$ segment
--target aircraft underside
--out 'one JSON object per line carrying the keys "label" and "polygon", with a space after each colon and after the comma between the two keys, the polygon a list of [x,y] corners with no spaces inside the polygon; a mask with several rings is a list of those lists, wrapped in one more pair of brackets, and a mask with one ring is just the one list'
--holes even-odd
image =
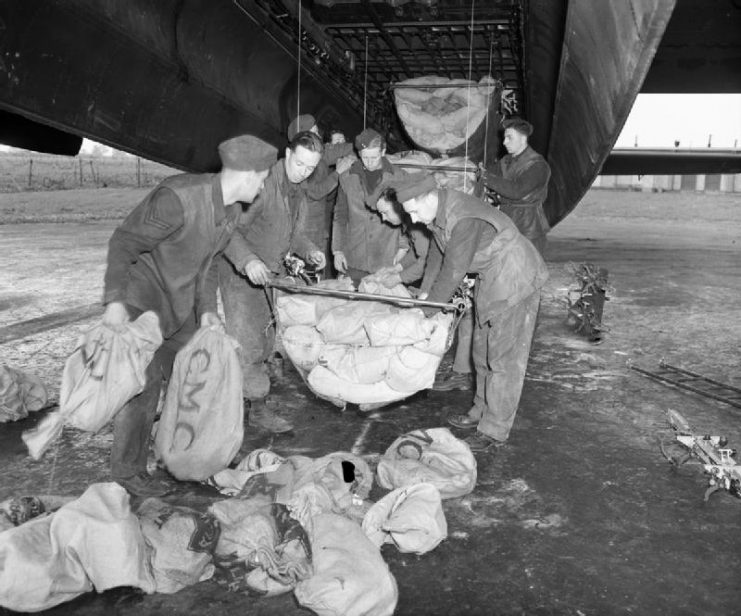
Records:
{"label": "aircraft underside", "polygon": [[[216,144],[238,133],[253,133],[283,148],[287,124],[298,113],[313,113],[322,128],[338,128],[353,136],[366,124],[387,131],[393,149],[412,148],[397,118],[392,101],[392,85],[409,78],[430,75],[476,80],[488,74],[499,80],[517,103],[517,112],[536,126],[530,143],[549,160],[553,172],[545,210],[554,225],[576,206],[607,159],[639,91],[741,91],[741,45],[736,34],[741,30],[741,9],[730,0],[652,0],[601,3],[585,0],[324,0],[298,2],[294,0],[53,0],[44,2],[2,0],[0,8],[0,141],[18,147],[74,155],[83,136],[191,172],[217,168]],[[489,131],[488,159],[495,157],[499,147],[496,131]]]}

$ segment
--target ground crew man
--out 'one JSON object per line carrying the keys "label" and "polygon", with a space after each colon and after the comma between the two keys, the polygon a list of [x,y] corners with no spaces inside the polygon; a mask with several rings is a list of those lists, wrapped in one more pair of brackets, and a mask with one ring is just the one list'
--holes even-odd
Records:
{"label": "ground crew man", "polygon": [[529,146],[528,138],[533,132],[532,124],[522,119],[513,117],[503,122],[504,134],[503,143],[508,152],[496,165],[492,171],[483,171],[482,175],[485,185],[499,197],[501,211],[511,218],[522,235],[530,240],[543,257],[546,246],[546,234],[551,229],[542,207],[547,196],[550,168],[546,160]]}
{"label": "ground crew man", "polygon": [[199,326],[220,325],[216,294],[218,278],[215,258],[230,242],[241,208],[238,202],[252,202],[260,191],[277,154],[276,148],[253,136],[239,136],[218,145],[223,170],[217,174],[183,174],[167,178],[151,191],[114,232],[110,240],[104,284],[104,323],[115,328],[149,310],[157,314],[164,341],[146,370],[146,383],[142,392],[130,400],[114,418],[111,457],[111,477],[131,493],[140,496],[162,495],[168,491],[168,485],[148,475],[146,469],[150,435],[161,390],[171,373],[175,354],[188,342]]}
{"label": "ground crew man", "polygon": [[[332,218],[336,196],[336,189],[338,185],[338,176],[349,168],[354,158],[353,144],[343,142],[335,144],[324,144],[324,152],[313,174],[306,180],[305,185],[307,197],[307,212],[304,233],[306,237],[327,254],[331,251],[330,238]],[[304,114],[296,117],[289,125],[287,133],[290,142],[299,132],[309,131],[319,135],[319,129],[313,116],[309,114]]]}
{"label": "ground crew man", "polygon": [[302,232],[305,222],[307,199],[303,182],[313,173],[322,156],[323,145],[318,136],[306,130],[295,135],[286,149],[285,158],[273,164],[260,197],[242,214],[236,231],[244,238],[244,245],[232,243],[219,263],[219,282],[222,294],[227,333],[236,338],[240,345],[238,353],[243,374],[243,394],[247,402],[249,425],[277,433],[287,432],[292,429],[291,423],[277,415],[269,399],[270,381],[266,363],[274,348],[274,329],[272,315],[265,285],[271,277],[284,272],[283,261],[287,254],[295,254],[321,270],[326,264],[325,256]]}
{"label": "ground crew man", "polygon": [[481,451],[506,441],[515,418],[523,383],[540,300],[540,290],[547,278],[547,267],[531,243],[522,236],[508,217],[479,199],[455,190],[439,190],[431,176],[410,175],[405,182],[395,185],[397,197],[412,220],[427,225],[434,239],[430,247],[420,297],[431,301],[445,302],[449,300],[466,273],[477,273],[474,302],[473,358],[476,381],[473,405],[468,413],[449,416],[448,422],[455,427],[466,429],[478,428],[476,434],[465,439],[473,451]]}
{"label": "ground crew man", "polygon": [[338,194],[334,214],[332,237],[332,247],[335,269],[350,276],[356,285],[364,277],[384,267],[392,265],[408,251],[409,245],[400,228],[384,223],[376,213],[366,203],[367,198],[382,184],[407,175],[401,170],[396,168],[385,158],[386,144],[382,136],[376,130],[368,128],[362,131],[355,139],[355,146],[361,159],[353,163],[349,170],[340,175]]}

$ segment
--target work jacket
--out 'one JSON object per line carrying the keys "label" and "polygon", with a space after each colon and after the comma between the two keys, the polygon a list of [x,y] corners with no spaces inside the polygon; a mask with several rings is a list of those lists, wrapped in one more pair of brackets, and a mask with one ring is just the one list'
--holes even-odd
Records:
{"label": "work jacket", "polygon": [[[342,252],[345,256],[349,268],[370,272],[374,272],[383,267],[392,265],[394,256],[400,247],[408,248],[408,241],[398,226],[389,225],[382,220],[376,211],[367,206],[366,199],[371,191],[365,181],[365,170],[359,159],[345,172],[339,176],[339,189],[334,213],[332,243],[332,252]],[[404,176],[404,171],[395,168],[383,157],[382,162],[382,178],[379,185]]]}
{"label": "work jacket", "polygon": [[[457,270],[464,273],[476,273],[478,277],[475,288],[475,300],[477,320],[481,325],[519,302],[543,286],[548,277],[547,267],[532,243],[521,235],[510,218],[477,198],[455,190],[438,190],[439,203],[436,217],[428,227],[444,260],[451,236],[456,225],[463,220],[474,219],[482,221],[493,229],[493,238],[476,246],[470,264],[458,264]],[[434,296],[434,288],[439,282],[440,266],[427,268],[422,290],[430,289],[430,296]]]}
{"label": "work jacket", "polygon": [[119,301],[144,311],[153,310],[158,314],[163,337],[167,338],[176,332],[195,311],[198,319],[205,312],[217,312],[216,293],[218,278],[214,257],[225,248],[235,227],[239,211],[238,206],[224,207],[219,174],[182,174],[165,179],[134,209],[114,232],[110,240],[104,286],[104,304]]}
{"label": "work jacket", "polygon": [[506,214],[513,220],[519,231],[529,239],[534,240],[545,235],[549,231],[550,226],[543,210],[543,204],[547,196],[548,184],[550,177],[550,167],[543,157],[528,146],[518,156],[506,155],[498,162],[495,171],[484,173],[484,181],[488,187],[500,196],[500,210]]}
{"label": "work jacket", "polygon": [[325,241],[329,237],[332,223],[332,215],[336,195],[335,190],[338,185],[338,172],[332,168],[340,157],[353,154],[353,145],[349,143],[329,144],[325,145],[324,153],[312,175],[306,180],[307,206],[307,213],[304,231],[307,237],[312,239],[315,243],[319,240]]}
{"label": "work jacket", "polygon": [[244,238],[244,244],[233,239],[225,251],[225,255],[241,273],[248,262],[259,259],[275,274],[283,273],[283,258],[291,252],[305,258],[309,253],[319,249],[303,233],[306,215],[307,201],[305,190],[305,181],[298,184],[291,183],[286,176],[285,159],[280,159],[273,165],[261,191],[255,201],[240,215],[235,235]]}

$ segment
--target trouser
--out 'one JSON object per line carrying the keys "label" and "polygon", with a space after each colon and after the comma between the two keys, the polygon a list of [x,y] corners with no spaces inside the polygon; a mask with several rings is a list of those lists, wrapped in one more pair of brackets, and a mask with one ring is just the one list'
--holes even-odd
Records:
{"label": "trouser", "polygon": [[465,374],[470,374],[473,370],[472,346],[473,342],[474,318],[474,309],[473,307],[464,314],[459,322],[456,333],[457,337],[455,353],[452,371]]}
{"label": "trouser", "polygon": [[517,304],[482,325],[474,327],[473,344],[473,359],[476,375],[476,389],[473,407],[469,413],[471,417],[479,419],[478,430],[491,438],[501,441],[507,440],[514,421],[522,390],[540,301],[540,292],[536,291]]}
{"label": "trouser", "polygon": [[[175,357],[177,353],[190,339],[198,328],[196,317],[194,312],[178,332],[167,338],[155,353],[145,372],[146,381],[142,392],[132,398],[115,416],[113,422],[113,442],[111,450],[111,477],[116,478],[126,478],[146,471],[150,437],[157,410],[161,392],[170,378]],[[137,318],[142,312],[135,308],[127,307],[132,319]]]}
{"label": "trouser", "polygon": [[272,312],[266,294],[269,290],[252,284],[246,277],[239,275],[225,258],[219,258],[219,279],[227,333],[238,341],[239,345],[237,352],[242,373],[244,398],[253,400],[266,397],[271,389],[266,362],[273,349],[275,334]]}

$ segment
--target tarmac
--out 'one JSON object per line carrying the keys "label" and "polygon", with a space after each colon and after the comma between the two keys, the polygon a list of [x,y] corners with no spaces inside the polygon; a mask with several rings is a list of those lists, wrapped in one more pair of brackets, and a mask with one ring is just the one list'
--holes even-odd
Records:
{"label": "tarmac", "polygon": [[[541,310],[518,414],[507,446],[477,455],[477,488],[465,497],[443,501],[450,536],[433,551],[421,556],[400,553],[387,544],[381,550],[399,585],[398,615],[727,615],[741,612],[741,501],[722,491],[703,501],[707,478],[699,466],[672,467],[661,454],[659,440],[672,442],[665,411],[678,409],[699,433],[724,434],[732,447],[741,447],[741,409],[648,379],[629,366],[656,370],[661,359],[741,388],[738,347],[741,331],[741,245],[735,241],[739,227],[709,226],[573,216],[551,232],[548,256],[551,277],[542,293]],[[49,386],[53,403],[64,361],[78,336],[97,317],[106,245],[116,221],[0,226],[0,266],[5,284],[0,292],[0,355],[3,363],[38,374]],[[316,456],[343,449],[362,454],[382,453],[398,435],[411,429],[444,426],[447,414],[468,411],[471,393],[424,391],[405,401],[363,416],[351,406],[343,412],[312,395],[291,365],[285,364],[283,374],[275,376],[272,394],[296,428],[290,437],[248,432],[240,453],[267,446],[282,454]],[[61,441],[38,462],[29,458],[19,435],[38,421],[43,412],[0,428],[0,499],[25,494],[80,495],[88,484],[108,480],[109,428],[93,435],[66,428]],[[44,612],[57,615],[263,614],[276,615],[306,614],[291,595],[262,599],[230,592],[208,580],[171,595],[145,595],[131,588],[92,593]],[[567,321],[566,296],[575,283],[568,264],[588,262],[607,269],[609,288],[602,321],[608,329],[599,344],[592,343]],[[182,483],[166,501],[202,507],[218,496],[204,486]]]}

